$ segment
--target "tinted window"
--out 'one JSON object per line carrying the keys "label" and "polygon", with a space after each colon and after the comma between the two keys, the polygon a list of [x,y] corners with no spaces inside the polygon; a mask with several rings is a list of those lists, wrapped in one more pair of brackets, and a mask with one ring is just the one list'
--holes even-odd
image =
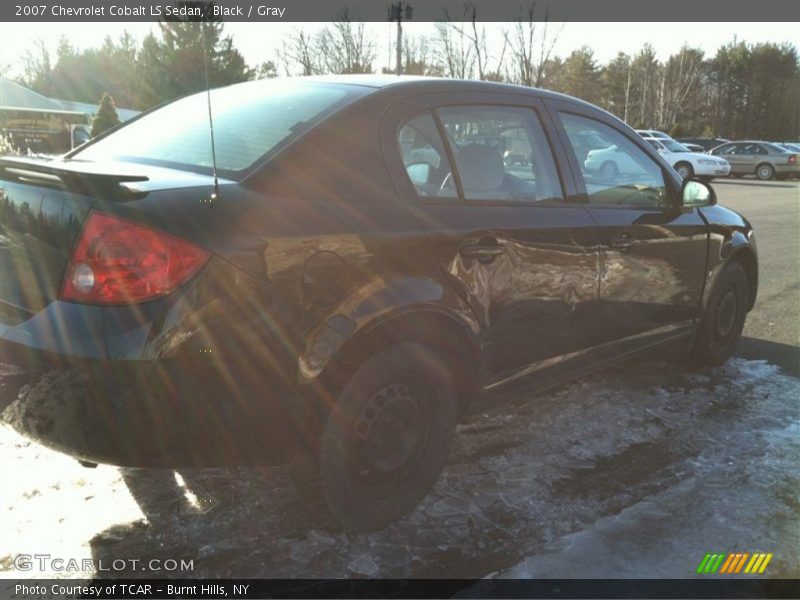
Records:
{"label": "tinted window", "polygon": [[[567,113],[560,113],[562,122],[582,173],[590,203],[652,207],[668,206],[667,191],[662,171],[658,164],[620,132],[598,121]],[[588,132],[605,140],[607,147],[586,152],[580,141]]]}
{"label": "tinted window", "polygon": [[713,152],[715,154],[731,154],[735,153],[736,144],[727,144],[714,149]]}
{"label": "tinted window", "polygon": [[[343,103],[348,93],[341,87],[276,81],[232,86],[211,91],[211,100],[217,166],[221,173],[231,176],[248,168],[267,153],[297,136],[324,115]],[[75,154],[76,158],[88,160],[116,159],[209,172],[212,165],[207,94],[203,92],[173,102],[146,115]]]}
{"label": "tinted window", "polygon": [[553,157],[544,132],[535,112],[531,109],[494,106],[459,106],[439,109],[438,113],[445,129],[466,200],[533,201],[563,199],[562,193]]}
{"label": "tinted window", "polygon": [[456,189],[453,183],[451,169],[441,137],[431,113],[424,113],[410,120],[399,129],[398,140],[403,163],[407,173],[418,194],[424,197],[446,197],[453,198],[457,197]]}

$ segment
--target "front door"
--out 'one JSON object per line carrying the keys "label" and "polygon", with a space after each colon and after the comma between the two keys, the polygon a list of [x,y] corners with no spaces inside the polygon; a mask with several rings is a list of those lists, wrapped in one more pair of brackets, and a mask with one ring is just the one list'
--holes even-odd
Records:
{"label": "front door", "polygon": [[679,197],[679,186],[662,163],[645,150],[644,142],[609,121],[565,109],[557,111],[567,144],[571,149],[586,135],[597,136],[624,157],[615,169],[597,170],[590,154],[581,164],[572,156],[584,189],[588,210],[597,226],[595,239],[601,259],[599,304],[595,343],[604,343],[636,337],[646,339],[656,335],[672,335],[678,330],[688,329],[697,315],[705,281],[707,236],[706,225],[698,211],[681,207]]}

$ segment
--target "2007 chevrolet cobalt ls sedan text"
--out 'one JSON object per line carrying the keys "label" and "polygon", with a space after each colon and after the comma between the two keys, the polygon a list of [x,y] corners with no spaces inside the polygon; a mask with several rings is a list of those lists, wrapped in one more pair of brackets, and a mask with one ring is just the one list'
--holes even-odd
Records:
{"label": "2007 chevrolet cobalt ls sedan text", "polygon": [[[610,114],[563,95],[510,85],[420,78],[343,77],[246,83],[179,99],[57,159],[3,158],[0,162],[2,362],[19,363],[50,381],[49,413],[34,399],[24,405],[15,426],[44,443],[87,461],[144,466],[216,465],[297,457],[321,506],[344,527],[365,530],[381,527],[412,509],[427,494],[445,463],[458,419],[473,400],[531,383],[551,384],[660,344],[681,343],[690,361],[719,364],[730,355],[756,297],[758,273],[754,233],[744,218],[716,204],[713,190],[702,182],[681,179],[638,134]],[[627,156],[612,176],[592,170],[585,140],[601,140]],[[212,109],[215,156],[212,151],[207,102]],[[508,154],[526,156],[526,161],[503,161]]]}

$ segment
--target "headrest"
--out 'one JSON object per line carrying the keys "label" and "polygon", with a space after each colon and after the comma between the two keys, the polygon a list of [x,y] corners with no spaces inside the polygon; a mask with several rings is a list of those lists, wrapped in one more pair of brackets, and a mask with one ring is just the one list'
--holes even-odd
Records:
{"label": "headrest", "polygon": [[505,176],[503,160],[499,150],[483,144],[469,144],[460,149],[457,158],[459,173],[465,192],[480,192],[496,190],[501,186]]}

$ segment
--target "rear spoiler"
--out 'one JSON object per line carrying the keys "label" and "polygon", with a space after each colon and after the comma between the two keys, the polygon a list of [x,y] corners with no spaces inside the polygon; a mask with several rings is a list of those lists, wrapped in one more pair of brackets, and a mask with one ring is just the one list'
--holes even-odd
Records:
{"label": "rear spoiler", "polygon": [[139,199],[148,193],[129,188],[124,184],[148,181],[149,177],[142,175],[92,171],[92,163],[71,163],[48,159],[21,157],[0,157],[0,178],[11,181],[65,190],[79,194],[99,197],[112,200],[123,201]]}

